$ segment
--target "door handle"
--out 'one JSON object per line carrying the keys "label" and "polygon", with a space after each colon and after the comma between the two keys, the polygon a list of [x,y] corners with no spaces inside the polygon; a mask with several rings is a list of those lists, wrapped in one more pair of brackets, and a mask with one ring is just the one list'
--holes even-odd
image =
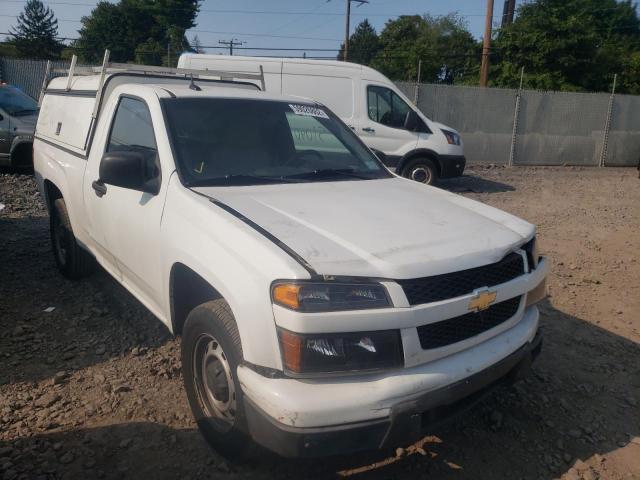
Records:
{"label": "door handle", "polygon": [[375,129],[368,127],[366,127],[361,129],[365,132],[371,133],[375,133]]}
{"label": "door handle", "polygon": [[100,180],[97,180],[92,182],[92,188],[94,189],[95,193],[98,197],[100,197],[104,196],[107,192],[107,188],[105,184]]}

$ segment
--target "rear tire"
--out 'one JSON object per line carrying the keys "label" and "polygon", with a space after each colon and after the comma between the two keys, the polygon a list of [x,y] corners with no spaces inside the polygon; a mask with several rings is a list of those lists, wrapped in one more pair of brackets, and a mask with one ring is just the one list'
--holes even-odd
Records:
{"label": "rear tire", "polygon": [[75,280],[85,277],[92,272],[94,265],[94,261],[90,254],[83,249],[77,242],[72,230],[71,224],[64,199],[60,198],[54,201],[50,214],[50,230],[51,240],[55,261],[60,272],[66,277],[70,279]]}
{"label": "rear tire", "polygon": [[182,333],[181,353],[183,380],[190,406],[200,431],[210,445],[219,453],[231,460],[243,460],[248,458],[253,443],[247,433],[247,422],[245,414],[242,391],[237,375],[237,369],[243,359],[242,347],[235,320],[227,303],[222,298],[202,304],[191,311],[186,320]]}
{"label": "rear tire", "polygon": [[429,185],[433,185],[438,179],[438,171],[436,165],[432,160],[425,158],[416,158],[409,161],[402,171],[402,176],[415,181]]}

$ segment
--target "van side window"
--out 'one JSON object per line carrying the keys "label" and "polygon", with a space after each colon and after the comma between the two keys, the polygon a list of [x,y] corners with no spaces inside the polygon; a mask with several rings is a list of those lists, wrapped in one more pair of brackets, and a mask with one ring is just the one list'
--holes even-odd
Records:
{"label": "van side window", "polygon": [[368,117],[373,121],[394,128],[403,128],[407,114],[412,108],[405,102],[394,92],[388,88],[377,86],[368,86],[367,90],[368,104]]}

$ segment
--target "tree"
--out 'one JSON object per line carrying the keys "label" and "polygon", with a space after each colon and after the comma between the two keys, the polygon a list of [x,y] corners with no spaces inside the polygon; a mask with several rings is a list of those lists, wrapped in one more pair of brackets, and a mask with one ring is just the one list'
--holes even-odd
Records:
{"label": "tree", "polygon": [[381,47],[371,64],[393,79],[416,81],[418,62],[422,60],[421,80],[425,82],[440,83],[461,83],[476,75],[479,69],[480,47],[467,28],[465,22],[454,14],[442,17],[433,17],[429,15],[401,16],[397,19],[388,21],[379,37]]}
{"label": "tree", "polygon": [[123,62],[137,62],[151,64],[176,64],[180,53],[189,48],[189,43],[185,36],[185,31],[195,26],[195,21],[200,5],[200,0],[120,0],[118,4],[101,0],[88,17],[83,17],[79,40],[74,44],[82,61],[95,64],[102,60],[105,49],[110,49],[112,61]]}
{"label": "tree", "polygon": [[17,27],[11,29],[12,42],[15,46],[18,56],[27,58],[48,59],[58,59],[63,46],[57,39],[58,32],[57,23],[54,13],[50,8],[45,6],[40,0],[28,0],[23,10],[18,17],[17,22]]}
{"label": "tree", "polygon": [[[356,27],[354,32],[349,38],[349,46],[348,61],[365,65],[369,65],[380,49],[380,45],[378,36],[373,26],[369,22],[367,18]],[[344,44],[342,42],[338,56],[338,60],[344,59]]]}
{"label": "tree", "polygon": [[634,54],[640,51],[640,25],[635,6],[630,0],[619,1],[613,0],[536,0],[520,7],[515,21],[498,32],[493,49],[495,53],[490,79],[494,86],[514,87],[518,85],[521,66],[525,72],[525,85],[530,88],[549,90],[605,91],[610,89],[614,73],[619,73],[621,91],[640,93],[637,89],[637,79],[622,76],[626,71],[630,75],[637,75],[638,71],[634,64]]}

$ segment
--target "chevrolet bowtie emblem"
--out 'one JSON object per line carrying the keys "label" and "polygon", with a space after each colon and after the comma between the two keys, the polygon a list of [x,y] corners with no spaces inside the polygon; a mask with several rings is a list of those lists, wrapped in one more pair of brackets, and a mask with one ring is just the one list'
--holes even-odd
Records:
{"label": "chevrolet bowtie emblem", "polygon": [[478,293],[470,302],[468,306],[468,310],[477,312],[485,310],[490,307],[490,305],[494,303],[497,296],[497,292],[493,291],[485,290]]}

